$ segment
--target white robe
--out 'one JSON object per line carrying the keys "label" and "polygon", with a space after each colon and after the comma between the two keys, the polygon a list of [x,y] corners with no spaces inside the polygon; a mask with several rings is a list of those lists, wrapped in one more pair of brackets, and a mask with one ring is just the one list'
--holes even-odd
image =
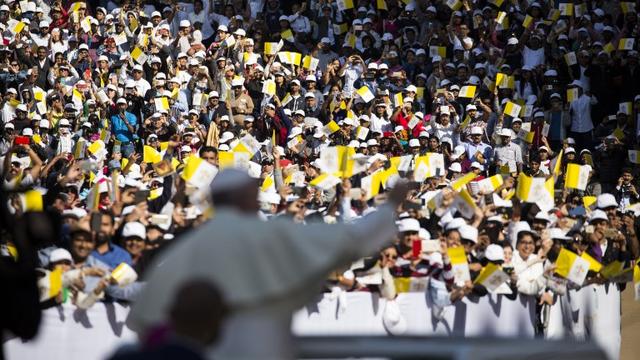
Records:
{"label": "white robe", "polygon": [[256,217],[249,217],[227,209],[218,209],[215,218],[194,231],[160,258],[149,274],[147,286],[133,306],[126,324],[133,330],[142,334],[151,327],[166,322],[166,311],[179,287],[186,281],[197,278],[208,279],[221,290],[226,300],[235,311],[224,326],[223,335],[218,347],[211,353],[217,358],[291,358],[290,331],[292,313],[310,301],[318,292],[329,272],[358,258],[372,253],[391,240],[395,232],[392,208],[383,205],[379,210],[352,225],[336,225],[316,224],[303,226],[284,220],[262,221]]}

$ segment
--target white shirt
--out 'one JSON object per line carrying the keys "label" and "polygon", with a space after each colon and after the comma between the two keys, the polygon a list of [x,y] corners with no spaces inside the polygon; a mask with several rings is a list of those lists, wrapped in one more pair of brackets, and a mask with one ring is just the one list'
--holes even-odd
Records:
{"label": "white shirt", "polygon": [[519,251],[514,251],[512,261],[515,273],[518,277],[517,284],[518,291],[523,294],[537,296],[544,290],[545,281],[543,276],[544,272],[543,262],[539,261],[536,254],[530,254],[526,261],[521,258]]}
{"label": "white shirt", "polygon": [[524,45],[523,54],[523,66],[530,66],[533,68],[540,65],[543,65],[545,61],[545,57],[544,46],[536,50],[531,49]]}
{"label": "white shirt", "polygon": [[589,97],[583,93],[581,96],[570,104],[570,112],[572,121],[571,124],[571,132],[584,133],[591,131],[594,127],[591,117],[591,106],[597,104],[597,99],[593,96]]}
{"label": "white shirt", "polygon": [[344,86],[343,91],[347,93],[351,93],[355,89],[353,85],[356,80],[362,75],[363,71],[362,67],[359,65],[353,66],[355,65],[349,65],[345,70],[344,74],[345,82]]}
{"label": "white shirt", "polygon": [[370,130],[379,132],[392,131],[392,127],[391,122],[387,120],[383,117],[379,117],[375,114],[371,114],[370,119],[371,122],[370,126]]}

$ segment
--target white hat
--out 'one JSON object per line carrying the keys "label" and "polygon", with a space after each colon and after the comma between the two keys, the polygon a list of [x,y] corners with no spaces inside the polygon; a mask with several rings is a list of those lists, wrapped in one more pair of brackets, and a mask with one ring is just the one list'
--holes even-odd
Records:
{"label": "white hat", "polygon": [[367,145],[370,146],[377,146],[379,145],[376,139],[370,139],[367,141]]}
{"label": "white hat", "polygon": [[50,253],[49,257],[49,261],[50,263],[54,263],[65,260],[70,262],[73,263],[72,257],[70,253],[65,249],[61,248],[57,248]]}
{"label": "white hat", "polygon": [[228,32],[228,29],[226,25],[219,25],[217,29],[217,31],[219,31]]}
{"label": "white hat", "polygon": [[462,172],[461,164],[458,162],[452,162],[448,169],[453,172],[457,172],[458,173]]}
{"label": "white hat", "polygon": [[31,128],[25,127],[27,128],[23,128],[22,133],[23,136],[33,136],[33,130]]}
{"label": "white hat", "polygon": [[483,131],[481,127],[479,127],[475,126],[471,128],[470,134],[473,135],[482,135],[483,133]]}
{"label": "white hat", "polygon": [[129,222],[124,225],[122,232],[122,237],[125,238],[133,237],[137,237],[141,239],[146,239],[146,228],[142,223],[138,222]]}
{"label": "white hat", "polygon": [[28,110],[26,106],[27,105],[20,103],[22,104],[19,104],[16,108],[16,110],[23,111],[23,112],[27,112]]}
{"label": "white hat", "polygon": [[543,211],[539,211],[535,216],[534,219],[536,220],[540,220],[544,221],[549,222],[551,221],[549,216],[547,212]]}
{"label": "white hat", "polygon": [[181,20],[179,24],[179,27],[190,27],[191,25],[190,21],[188,20]]}
{"label": "white hat", "polygon": [[597,209],[592,212],[589,218],[589,222],[592,222],[596,220],[603,220],[607,221],[609,220],[607,214],[603,211],[599,209]]}
{"label": "white hat", "polygon": [[519,43],[518,39],[514,37],[510,37],[507,42],[508,45],[517,45]]}
{"label": "white hat", "polygon": [[228,131],[224,132],[223,133],[219,140],[220,143],[225,143],[233,139],[234,137],[233,133]]}
{"label": "white hat", "polygon": [[288,136],[288,138],[293,138],[297,136],[302,134],[302,128],[301,128],[297,126],[296,127],[292,127]]}
{"label": "white hat", "polygon": [[190,152],[188,153],[192,152],[192,148],[188,145],[183,145],[182,147],[181,145],[180,151],[183,152]]}
{"label": "white hat", "polygon": [[88,50],[88,45],[84,43],[79,46],[79,50]]}
{"label": "white hat", "polygon": [[410,85],[405,88],[405,91],[410,92],[417,92],[417,90],[416,86],[412,85]]}
{"label": "white hat", "polygon": [[411,218],[407,218],[401,220],[397,222],[398,226],[398,231],[402,233],[403,232],[408,232],[412,231],[419,232],[420,228],[420,224],[418,220]]}
{"label": "white hat", "polygon": [[455,147],[453,152],[452,157],[454,160],[457,159],[466,152],[464,147],[463,145],[459,145]]}
{"label": "white hat", "polygon": [[137,64],[133,67],[133,71],[141,71],[141,72],[143,71],[143,67],[139,64]]}
{"label": "white hat", "polygon": [[314,93],[310,92],[307,92],[304,97],[307,98],[314,98],[315,100],[315,96]]}
{"label": "white hat", "polygon": [[605,209],[611,207],[617,207],[618,203],[613,195],[609,193],[604,193],[598,196],[597,195],[596,203],[596,207],[599,209]]}
{"label": "white hat", "polygon": [[473,104],[468,104],[465,109],[466,111],[477,110],[477,107]]}
{"label": "white hat", "polygon": [[573,153],[575,154],[576,152],[574,148],[572,147],[567,147],[564,152],[566,154]]}
{"label": "white hat", "polygon": [[295,115],[299,115],[304,117],[305,115],[305,114],[304,110],[300,109],[298,110],[297,110],[292,114]]}
{"label": "white hat", "polygon": [[116,103],[119,104],[127,104],[127,102],[125,98],[119,98]]}
{"label": "white hat", "polygon": [[377,70],[378,68],[378,64],[374,62],[370,62],[367,67],[367,69],[373,70]]}
{"label": "white hat", "polygon": [[68,119],[62,119],[58,121],[58,124],[59,128],[61,126],[70,126],[70,123]]}
{"label": "white hat", "polygon": [[345,125],[354,126],[355,124],[352,118],[346,117],[348,118],[346,118],[342,121],[343,125]]}
{"label": "white hat", "polygon": [[482,165],[478,162],[474,161],[473,163],[472,161],[471,168],[475,168],[480,170],[483,171],[484,171],[484,166]]}
{"label": "white hat", "polygon": [[260,191],[258,195],[258,201],[264,203],[279,205],[281,201],[281,198],[279,194],[275,192],[264,192]]}
{"label": "white hat", "polygon": [[450,115],[450,110],[448,106],[440,106],[440,114],[443,115]]}
{"label": "white hat", "polygon": [[418,139],[410,139],[409,141],[409,145],[410,149],[412,147],[420,147],[420,143]]}
{"label": "white hat", "polygon": [[209,99],[214,98],[219,98],[219,95],[217,91],[211,91],[208,95]]}
{"label": "white hat", "polygon": [[576,80],[572,81],[569,85],[569,86],[573,86],[583,88],[583,85],[581,81],[579,80]]}
{"label": "white hat", "polygon": [[511,137],[513,136],[513,132],[511,129],[507,128],[502,128],[498,133],[499,136]]}
{"label": "white hat", "polygon": [[457,218],[453,218],[449,221],[446,223],[445,228],[446,231],[453,230],[459,230],[462,226],[466,225],[466,221],[462,218],[458,217]]}
{"label": "white hat", "polygon": [[317,80],[316,76],[312,74],[311,75],[307,75],[305,79],[305,81],[311,81],[316,82]]}
{"label": "white hat", "polygon": [[43,119],[39,121],[39,127],[42,128],[50,128],[50,123],[47,119]]}
{"label": "white hat", "polygon": [[358,140],[351,140],[348,144],[347,146],[352,148],[356,148],[360,147],[360,142],[359,144]]}
{"label": "white hat", "polygon": [[495,244],[489,244],[485,250],[484,254],[485,258],[491,261],[504,261],[504,251],[503,247],[500,246]]}
{"label": "white hat", "polygon": [[477,228],[467,224],[464,224],[458,228],[458,230],[462,239],[471,241],[475,243],[477,243],[478,232]]}
{"label": "white hat", "polygon": [[244,81],[241,79],[237,78],[232,80],[231,85],[232,87],[239,86],[243,86]]}
{"label": "white hat", "polygon": [[570,240],[571,238],[566,236],[566,232],[563,230],[559,228],[550,228],[549,231],[549,235],[550,239],[566,240]]}

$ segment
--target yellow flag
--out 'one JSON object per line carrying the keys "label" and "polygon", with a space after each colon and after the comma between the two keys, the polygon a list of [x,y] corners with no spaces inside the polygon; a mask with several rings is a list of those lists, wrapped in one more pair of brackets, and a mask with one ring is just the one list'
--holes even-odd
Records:
{"label": "yellow flag", "polygon": [[593,196],[583,196],[583,199],[582,197],[584,207],[587,208],[591,207],[591,205],[595,204],[597,200],[597,197]]}
{"label": "yellow flag", "polygon": [[460,178],[457,179],[451,183],[451,187],[456,191],[460,191],[464,186],[473,180],[476,176],[476,174],[472,172],[469,172],[469,173]]}
{"label": "yellow flag", "polygon": [[387,11],[388,10],[387,5],[385,0],[376,0],[376,6],[378,10],[383,10]]}
{"label": "yellow flag", "polygon": [[505,114],[513,117],[517,117],[519,115],[521,108],[521,106],[510,101],[508,101],[505,106],[504,113]]}
{"label": "yellow flag", "polygon": [[576,189],[584,191],[588,183],[590,170],[589,172],[589,166],[585,165],[581,166],[581,165],[571,163],[567,165],[567,171],[565,181],[565,189]]}
{"label": "yellow flag", "polygon": [[460,89],[459,94],[458,96],[464,98],[474,98],[475,96],[476,90],[476,86],[470,85],[465,85]]}
{"label": "yellow flag", "polygon": [[599,272],[603,267],[601,263],[600,263],[587,253],[583,252],[581,255],[581,257],[589,262],[589,269],[590,271]]}
{"label": "yellow flag", "polygon": [[162,157],[160,153],[157,150],[150,146],[146,145],[144,145],[143,150],[143,161],[146,163],[156,163],[162,161]]}
{"label": "yellow flag", "polygon": [[43,203],[42,194],[38,191],[34,190],[30,190],[25,193],[25,211],[38,212],[43,211]]}
{"label": "yellow flag", "polygon": [[578,99],[579,97],[579,90],[576,88],[569,88],[571,89],[567,89],[566,96],[567,96],[567,100],[568,102],[572,102]]}
{"label": "yellow flag", "polygon": [[294,40],[294,36],[291,30],[292,29],[288,29],[282,32],[281,33],[281,38],[290,42],[293,42]]}
{"label": "yellow flag", "polygon": [[583,283],[586,276],[591,265],[589,261],[562,247],[556,261],[556,273],[561,276],[579,285]]}
{"label": "yellow flag", "polygon": [[49,274],[49,287],[48,298],[52,298],[58,295],[62,290],[62,270],[59,266],[52,270]]}

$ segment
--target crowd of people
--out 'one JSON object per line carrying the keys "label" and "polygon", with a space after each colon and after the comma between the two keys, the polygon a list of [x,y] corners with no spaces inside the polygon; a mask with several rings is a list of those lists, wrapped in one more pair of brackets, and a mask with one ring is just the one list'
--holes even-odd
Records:
{"label": "crowd of people", "polygon": [[[640,161],[640,75],[636,2],[602,1],[545,2],[541,1],[314,0],[297,3],[274,0],[115,1],[73,2],[56,0],[4,1],[0,8],[1,168],[9,215],[12,219],[43,211],[58,217],[60,224],[50,242],[38,244],[38,282],[42,307],[68,303],[86,310],[98,301],[133,301],[145,284],[145,274],[154,258],[216,214],[216,204],[209,201],[210,181],[227,168],[242,168],[259,183],[260,217],[265,221],[281,217],[297,223],[352,223],[376,211],[399,180],[416,185],[396,211],[398,232],[380,252],[332,273],[326,281],[325,292],[372,291],[390,300],[405,291],[429,291],[440,307],[448,306],[466,297],[501,294],[510,299],[533,296],[539,301],[537,330],[546,336],[596,337],[612,359],[618,356],[620,336],[620,292],[628,287],[640,297],[638,218],[640,211],[637,175]],[[10,229],[2,229],[2,257],[20,257]],[[571,322],[571,310],[595,302],[601,307],[585,309],[584,321]]]}

